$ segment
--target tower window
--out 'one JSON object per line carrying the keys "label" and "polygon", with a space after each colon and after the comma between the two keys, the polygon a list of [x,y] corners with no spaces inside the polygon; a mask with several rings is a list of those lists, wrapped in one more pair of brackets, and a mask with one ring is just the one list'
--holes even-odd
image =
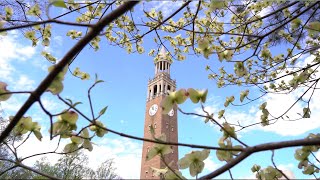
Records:
{"label": "tower window", "polygon": [[157,85],[154,85],[153,90],[153,96],[156,96],[157,92]]}
{"label": "tower window", "polygon": [[173,132],[174,131],[174,127],[172,125],[171,127],[171,131]]}
{"label": "tower window", "polygon": [[170,124],[166,123],[166,127],[168,130],[169,125]]}
{"label": "tower window", "polygon": [[148,145],[147,150],[148,153],[150,151],[150,147]]}
{"label": "tower window", "polygon": [[154,125],[154,129],[156,129],[156,122]]}

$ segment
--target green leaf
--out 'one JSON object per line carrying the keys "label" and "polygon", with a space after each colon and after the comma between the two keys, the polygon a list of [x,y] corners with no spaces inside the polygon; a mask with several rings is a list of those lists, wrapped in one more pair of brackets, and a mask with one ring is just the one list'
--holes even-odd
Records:
{"label": "green leaf", "polygon": [[251,170],[253,173],[255,172],[258,172],[261,168],[261,166],[259,165],[255,165],[257,164],[253,165],[253,168],[252,166]]}
{"label": "green leaf", "polygon": [[295,152],[294,156],[296,160],[301,161],[303,161],[307,159],[310,154],[310,151],[304,151],[301,149],[297,149]]}
{"label": "green leaf", "polygon": [[229,124],[225,122],[221,125],[223,125],[225,131],[224,132],[224,136],[229,137],[237,137],[235,132],[235,128],[229,125]]}
{"label": "green leaf", "polygon": [[63,151],[66,153],[68,153],[76,151],[78,148],[78,144],[72,143],[70,143],[65,146]]}
{"label": "green leaf", "polygon": [[87,128],[85,128],[82,132],[82,137],[87,138],[89,138],[89,132]]}
{"label": "green leaf", "polygon": [[104,129],[100,128],[96,131],[96,135],[99,137],[102,137],[108,132]]}
{"label": "green leaf", "polygon": [[83,73],[81,77],[82,80],[89,80],[90,79],[90,75],[87,73]]}
{"label": "green leaf", "polygon": [[83,103],[81,102],[77,102],[73,104],[71,102],[72,106],[72,107],[76,107],[78,105]]}
{"label": "green leaf", "polygon": [[225,2],[226,1],[215,0],[211,0],[210,2],[210,6],[209,7],[211,11],[218,9],[222,9],[226,7]]}
{"label": "green leaf", "polygon": [[71,139],[72,143],[77,144],[81,144],[83,142],[83,138],[77,136],[73,136],[69,139]]}
{"label": "green leaf", "polygon": [[157,148],[154,147],[150,149],[146,156],[146,161],[148,161],[152,159],[154,157],[159,154],[159,152]]}
{"label": "green leaf", "polygon": [[181,89],[175,93],[176,99],[175,97],[175,101],[177,104],[181,104],[185,102],[188,97],[186,94],[187,94],[187,91],[185,89]]}
{"label": "green leaf", "polygon": [[204,162],[200,161],[196,161],[190,164],[189,172],[190,170],[190,174],[193,178],[194,177],[198,174],[201,173],[204,167]]}
{"label": "green leaf", "polygon": [[199,95],[198,91],[192,88],[190,88],[186,91],[188,91],[190,99],[193,103],[198,103],[200,99],[200,95]]}
{"label": "green leaf", "polygon": [[188,168],[191,162],[190,159],[185,156],[186,157],[181,158],[178,162],[179,169],[184,169]]}
{"label": "green leaf", "polygon": [[97,83],[96,84],[104,82],[103,80],[99,80],[95,82]]}
{"label": "green leaf", "polygon": [[228,162],[228,161],[232,160],[232,153],[230,151],[226,151],[218,150],[216,152],[217,157],[220,161],[224,161]]}
{"label": "green leaf", "polygon": [[199,39],[198,41],[198,45],[199,49],[203,50],[208,48],[209,46],[209,42],[208,38],[202,37],[204,38]]}
{"label": "green leaf", "polygon": [[259,106],[259,109],[262,110],[266,108],[267,102],[265,102]]}
{"label": "green leaf", "polygon": [[207,95],[208,93],[208,89],[204,90],[199,91],[200,99],[201,102],[204,103],[206,102]]}
{"label": "green leaf", "polygon": [[165,175],[165,179],[176,180],[183,180],[187,178],[183,177],[181,172],[177,170],[176,169],[174,174],[172,171],[167,172]]}
{"label": "green leaf", "polygon": [[165,169],[160,169],[152,167],[150,167],[152,170],[153,175],[157,176],[158,177],[167,173],[168,171],[168,167],[164,168]]}
{"label": "green leaf", "polygon": [[85,139],[83,145],[82,143],[83,148],[88,149],[90,151],[94,150],[93,149],[93,148],[92,144],[89,140]]}
{"label": "green leaf", "polygon": [[161,102],[161,106],[163,111],[163,114],[168,114],[171,110],[173,107],[174,103],[175,93],[171,92],[170,94],[169,92],[169,95],[165,97],[165,99]]}
{"label": "green leaf", "polygon": [[233,97],[235,96],[229,96],[231,97],[227,97],[225,102],[224,105],[225,107],[229,106],[229,104],[233,102],[235,98]]}
{"label": "green leaf", "polygon": [[225,112],[225,110],[220,110],[218,113],[218,117],[219,119],[222,118]]}
{"label": "green leaf", "polygon": [[70,110],[70,111],[65,112],[57,117],[60,119],[61,119],[61,120],[73,125],[76,124],[76,123],[78,119],[78,114],[74,111]]}
{"label": "green leaf", "polygon": [[311,117],[310,114],[310,110],[307,106],[306,108],[303,108],[303,118],[310,118]]}
{"label": "green leaf", "polygon": [[63,88],[63,83],[59,80],[54,80],[50,85],[48,88],[48,92],[49,91],[54,95],[56,95],[62,92]]}
{"label": "green leaf", "polygon": [[[2,93],[6,93],[11,92],[6,89],[7,85],[6,83],[0,81],[0,94]],[[0,101],[4,101],[8,100],[11,96],[11,94],[2,94],[4,95],[0,95],[0,100]]]}
{"label": "green leaf", "polygon": [[314,166],[310,165],[306,167],[305,168],[303,172],[303,174],[308,174],[309,175],[313,174],[315,169],[314,170]]}
{"label": "green leaf", "polygon": [[53,6],[58,7],[67,8],[66,4],[65,4],[64,0],[50,0],[50,4],[51,2]]}
{"label": "green leaf", "polygon": [[39,141],[41,141],[43,136],[42,135],[40,131],[36,130],[33,131],[33,132],[36,137]]}
{"label": "green leaf", "polygon": [[313,37],[320,33],[320,21],[313,21],[315,22],[310,22],[307,27],[306,27],[308,31],[308,35],[312,37]]}
{"label": "green leaf", "polygon": [[247,91],[242,91],[240,94],[240,102],[243,102],[244,98],[248,96],[249,92],[249,90],[245,90]]}
{"label": "green leaf", "polygon": [[104,114],[106,111],[108,107],[109,106],[107,106],[103,108],[99,113],[100,116]]}

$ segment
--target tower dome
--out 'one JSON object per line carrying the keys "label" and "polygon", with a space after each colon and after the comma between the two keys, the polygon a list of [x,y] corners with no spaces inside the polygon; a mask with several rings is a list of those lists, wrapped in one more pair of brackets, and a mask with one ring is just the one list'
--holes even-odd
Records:
{"label": "tower dome", "polygon": [[170,57],[168,52],[165,50],[164,46],[162,46],[159,53],[155,59],[155,76],[159,75],[160,74],[164,73],[170,76],[170,66],[172,63],[172,61]]}

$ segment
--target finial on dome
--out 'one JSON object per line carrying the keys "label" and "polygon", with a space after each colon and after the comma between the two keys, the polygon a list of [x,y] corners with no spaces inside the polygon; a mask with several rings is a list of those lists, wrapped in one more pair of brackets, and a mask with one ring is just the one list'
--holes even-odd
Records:
{"label": "finial on dome", "polygon": [[159,55],[163,57],[167,56],[166,55],[166,51],[163,45],[162,44]]}

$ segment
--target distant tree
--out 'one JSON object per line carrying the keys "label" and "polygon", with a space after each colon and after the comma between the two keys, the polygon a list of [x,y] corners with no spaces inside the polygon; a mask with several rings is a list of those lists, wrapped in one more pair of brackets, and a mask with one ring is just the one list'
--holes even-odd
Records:
{"label": "distant tree", "polygon": [[[115,173],[116,168],[114,167],[114,163],[112,159],[108,159],[104,162],[95,170],[87,166],[89,162],[88,161],[88,156],[80,150],[74,153],[70,154],[64,155],[54,164],[49,163],[47,159],[43,158],[35,163],[34,168],[39,171],[40,171],[52,176],[63,179],[117,179],[120,177]],[[42,176],[35,176],[32,178],[45,178]]]}
{"label": "distant tree", "polygon": [[115,173],[114,163],[112,159],[109,159],[107,160],[101,164],[95,172],[93,176],[92,176],[89,178],[96,179],[120,179],[119,175]]}
{"label": "distant tree", "polygon": [[[120,177],[115,171],[114,163],[112,159],[108,159],[104,162],[95,170],[87,166],[88,162],[88,157],[82,151],[78,151],[75,153],[61,156],[55,164],[51,164],[46,157],[42,158],[35,163],[32,168],[36,171],[42,172],[48,175],[62,179],[115,179],[119,179]],[[11,167],[13,167],[14,163],[9,163],[5,161],[0,161],[0,172],[5,172],[0,175],[0,179],[46,179],[47,177],[38,174],[20,167],[13,168],[12,170],[7,170]],[[9,154],[0,156],[1,157],[8,158]]]}

